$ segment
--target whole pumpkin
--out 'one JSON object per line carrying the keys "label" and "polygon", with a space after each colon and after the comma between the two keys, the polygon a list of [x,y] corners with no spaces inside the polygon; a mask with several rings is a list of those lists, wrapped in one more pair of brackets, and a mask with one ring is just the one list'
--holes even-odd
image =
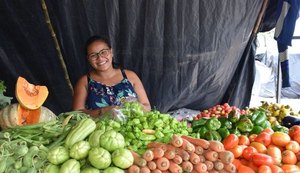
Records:
{"label": "whole pumpkin", "polygon": [[29,110],[23,107],[19,104],[15,103],[13,104],[8,105],[0,111],[0,125],[2,129],[5,129],[9,127],[18,126],[29,124],[35,124],[35,123],[51,121],[56,119],[56,115],[50,110],[47,108],[43,106],[35,110]]}

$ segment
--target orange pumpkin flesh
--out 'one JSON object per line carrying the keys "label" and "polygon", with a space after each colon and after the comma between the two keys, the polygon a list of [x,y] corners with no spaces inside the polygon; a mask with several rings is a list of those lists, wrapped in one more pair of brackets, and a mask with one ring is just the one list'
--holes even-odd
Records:
{"label": "orange pumpkin flesh", "polygon": [[41,113],[41,107],[37,109],[33,110],[30,110],[25,108],[19,104],[18,107],[18,125],[20,126],[28,124],[35,124],[39,122]]}
{"label": "orange pumpkin flesh", "polygon": [[28,109],[30,110],[34,110],[40,108],[45,101],[48,95],[48,90],[46,86],[41,86],[32,84],[28,82],[25,78],[21,77],[19,77],[16,84],[16,97],[18,101],[23,107]]}

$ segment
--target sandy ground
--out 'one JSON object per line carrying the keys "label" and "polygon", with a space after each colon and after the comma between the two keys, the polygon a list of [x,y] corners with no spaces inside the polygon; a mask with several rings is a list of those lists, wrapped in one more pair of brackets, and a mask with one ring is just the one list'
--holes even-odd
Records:
{"label": "sandy ground", "polygon": [[[296,112],[300,111],[300,99],[295,99],[281,98],[280,103],[278,104],[289,105],[290,105],[292,109]],[[275,97],[273,98],[267,98],[255,96],[252,96],[250,103],[250,107],[256,107],[261,105],[261,101],[267,101],[269,102],[276,103],[276,99]]]}

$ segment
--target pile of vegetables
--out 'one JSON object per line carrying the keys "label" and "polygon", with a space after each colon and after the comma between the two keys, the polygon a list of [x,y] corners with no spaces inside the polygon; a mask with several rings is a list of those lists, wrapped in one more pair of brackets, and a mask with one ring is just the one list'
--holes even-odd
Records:
{"label": "pile of vegetables", "polygon": [[5,129],[0,132],[0,172],[43,172],[43,168],[47,162],[47,154],[49,149],[53,147],[58,146],[63,144],[65,138],[69,132],[76,122],[87,116],[87,115],[81,112],[73,111],[75,112],[71,112],[60,114],[59,118],[50,121],[39,123],[32,125],[16,126]]}
{"label": "pile of vegetables", "polygon": [[123,173],[124,169],[128,168],[132,165],[134,160],[130,150],[125,148],[125,142],[124,138],[121,134],[114,130],[110,130],[104,131],[100,129],[96,129],[96,124],[94,120],[90,118],[86,118],[77,122],[75,126],[71,130],[66,137],[63,145],[61,145],[51,148],[48,152],[47,158],[50,163],[45,167],[44,172],[46,173],[51,172],[54,170],[61,172],[70,172],[74,173],[96,171],[102,170],[105,173]]}
{"label": "pile of vegetables", "polygon": [[232,133],[223,140],[223,144],[225,149],[233,153],[235,158],[234,163],[239,173],[246,172],[254,173],[255,172],[296,172],[300,172],[300,168],[296,165],[300,160],[300,126],[297,125],[292,127],[289,131],[289,133],[275,132],[269,128],[264,129],[261,133],[257,134],[250,135],[249,138],[246,136],[238,136]]}
{"label": "pile of vegetables", "polygon": [[[257,109],[249,114],[241,115],[235,111],[229,113],[228,117],[222,117],[216,118],[218,117],[202,118],[197,120],[193,120],[191,123],[193,131],[196,137],[209,140],[216,140],[220,141],[230,134],[245,135],[258,134],[266,128],[271,128],[271,124],[267,119],[266,111],[262,109]],[[278,124],[272,127],[274,131],[281,131],[287,133],[289,129]]]}
{"label": "pile of vegetables", "polygon": [[233,163],[234,157],[232,153],[228,151],[225,151],[224,147],[222,143],[218,141],[208,141],[203,139],[199,139],[188,136],[183,136],[173,135],[171,141],[167,143],[152,142],[147,145],[148,149],[141,155],[133,152],[134,159],[134,163],[128,170],[129,173],[134,173],[139,172],[148,173],[152,172],[154,173],[169,172],[173,173],[188,172],[204,172],[208,171],[213,173],[214,172],[219,172],[223,171],[233,173],[236,171],[235,165]]}
{"label": "pile of vegetables", "polygon": [[154,110],[149,112],[144,112],[140,104],[136,102],[126,102],[121,110],[126,118],[126,121],[121,121],[109,119],[102,119],[97,122],[97,125],[103,128],[112,128],[118,131],[125,137],[126,147],[139,153],[143,153],[147,148],[147,144],[154,141],[159,142],[168,143],[171,139],[173,134],[184,135],[189,135],[193,130],[187,126],[187,121],[183,121],[179,122],[176,118],[173,117],[168,114],[163,114],[158,111]]}
{"label": "pile of vegetables", "polygon": [[193,119],[196,120],[200,119],[204,117],[204,118],[215,117],[228,117],[229,113],[233,111],[237,112],[241,114],[246,114],[248,113],[248,109],[240,109],[235,106],[231,106],[227,103],[222,104],[224,105],[216,105],[208,109],[206,109],[200,112],[195,116],[194,115]]}

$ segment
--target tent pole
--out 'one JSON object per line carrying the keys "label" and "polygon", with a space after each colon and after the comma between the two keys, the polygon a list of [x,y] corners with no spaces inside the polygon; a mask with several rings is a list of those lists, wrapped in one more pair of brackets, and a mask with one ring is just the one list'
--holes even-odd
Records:
{"label": "tent pole", "polygon": [[280,79],[282,79],[281,75],[282,77],[281,70],[281,64],[279,54],[278,56],[278,64],[277,73],[276,88],[276,103],[280,104],[281,100],[281,94],[282,80]]}

